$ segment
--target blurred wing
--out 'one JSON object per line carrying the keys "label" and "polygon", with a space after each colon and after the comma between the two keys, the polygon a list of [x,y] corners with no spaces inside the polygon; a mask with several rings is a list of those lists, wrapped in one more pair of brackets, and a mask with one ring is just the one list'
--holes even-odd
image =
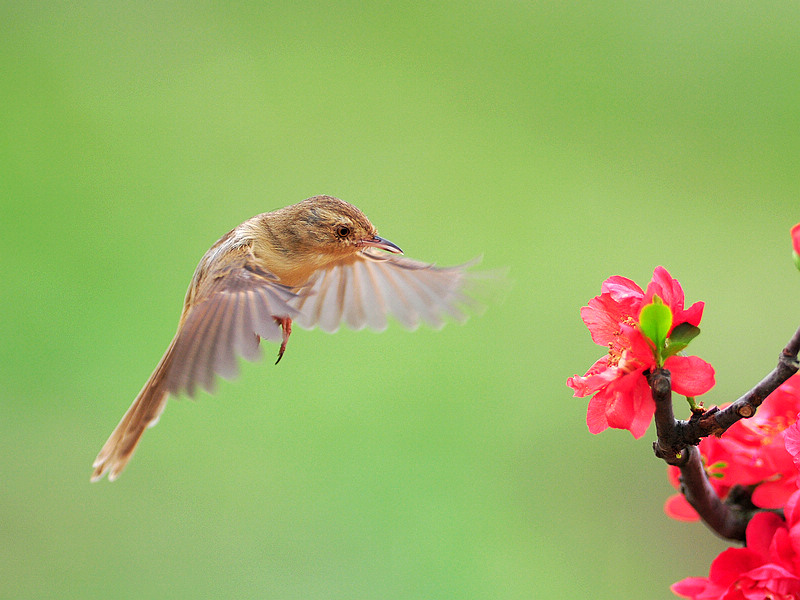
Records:
{"label": "blurred wing", "polygon": [[216,373],[230,379],[238,373],[237,354],[253,362],[260,357],[260,337],[279,342],[282,338],[282,332],[274,317],[294,317],[297,312],[289,303],[297,296],[289,288],[278,283],[274,276],[253,264],[251,257],[246,256],[224,272],[209,275],[210,282],[205,285],[202,296],[187,314],[173,342],[168,370],[165,379],[165,390],[172,394],[184,392],[192,397],[198,384],[210,393],[214,390]]}
{"label": "blurred wing", "polygon": [[307,329],[316,325],[328,332],[336,331],[342,322],[352,329],[367,327],[379,331],[386,328],[389,314],[407,328],[414,330],[422,321],[435,328],[442,327],[447,316],[462,323],[467,317],[463,307],[479,309],[480,305],[469,294],[477,275],[465,271],[478,260],[460,266],[442,268],[368,248],[346,262],[316,272],[303,288],[302,293],[289,302],[300,312],[294,322]]}

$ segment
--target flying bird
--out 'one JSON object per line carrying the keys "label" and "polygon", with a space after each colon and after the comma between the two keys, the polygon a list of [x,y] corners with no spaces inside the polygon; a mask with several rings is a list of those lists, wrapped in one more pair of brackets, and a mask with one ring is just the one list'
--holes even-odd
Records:
{"label": "flying bird", "polygon": [[385,329],[389,315],[411,330],[422,321],[439,328],[448,316],[461,322],[467,317],[463,308],[477,306],[470,294],[477,273],[465,271],[472,263],[445,269],[405,258],[397,245],[377,235],[377,230],[361,211],[345,201],[329,196],[316,196],[291,206],[252,217],[221,237],[201,258],[187,292],[177,331],[161,360],[97,456],[91,480],[116,479],[127,464],[146,428],[155,425],[164,409],[168,396],[183,394],[192,397],[199,386],[213,393],[217,374],[230,379],[238,373],[237,355],[252,361],[260,357],[260,338],[281,343],[276,364],[283,357],[294,323],[306,328],[317,326],[328,332],[336,331],[342,322],[351,328]]}

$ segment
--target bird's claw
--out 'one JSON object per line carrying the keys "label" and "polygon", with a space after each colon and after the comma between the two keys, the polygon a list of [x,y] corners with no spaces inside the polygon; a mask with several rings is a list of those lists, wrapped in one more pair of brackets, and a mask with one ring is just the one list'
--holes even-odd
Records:
{"label": "bird's claw", "polygon": [[279,351],[277,359],[275,364],[279,363],[286,349],[287,344],[289,337],[291,333],[291,326],[292,322],[291,318],[287,317],[274,317],[275,321],[279,324],[282,329],[283,335],[282,342]]}

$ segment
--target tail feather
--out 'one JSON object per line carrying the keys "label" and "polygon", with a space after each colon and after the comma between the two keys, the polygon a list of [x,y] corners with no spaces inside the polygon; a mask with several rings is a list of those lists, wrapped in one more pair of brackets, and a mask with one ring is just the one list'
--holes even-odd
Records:
{"label": "tail feather", "polygon": [[165,384],[165,377],[170,364],[175,341],[173,340],[163,357],[138,395],[104,445],[93,463],[94,471],[91,477],[92,482],[100,480],[107,472],[109,481],[115,480],[125,467],[132,456],[146,428],[154,426],[157,422],[166,405],[168,394]]}

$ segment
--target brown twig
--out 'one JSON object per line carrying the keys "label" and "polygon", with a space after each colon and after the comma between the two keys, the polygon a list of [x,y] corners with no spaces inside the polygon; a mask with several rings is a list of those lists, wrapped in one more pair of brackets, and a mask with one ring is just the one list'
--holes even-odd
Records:
{"label": "brown twig", "polygon": [[648,374],[648,382],[656,405],[655,414],[657,440],[653,445],[656,456],[681,469],[681,490],[687,500],[711,529],[724,538],[743,541],[746,525],[755,510],[749,500],[749,492],[734,497],[732,493],[723,503],[708,481],[697,446],[702,438],[711,435],[719,436],[740,419],[752,417],[765,398],[799,370],[798,353],[800,349],[800,329],[798,329],[780,355],[778,365],[765,378],[749,391],[726,408],[696,409],[688,421],[674,419],[670,374],[666,369],[658,368]]}
{"label": "brown twig", "polygon": [[798,361],[798,352],[800,352],[800,329],[798,329],[781,353],[777,367],[752,389],[727,407],[711,415],[709,419],[701,419],[700,422],[703,429],[708,429],[710,433],[719,435],[740,419],[752,417],[765,398],[784,382],[797,372],[800,365]]}
{"label": "brown twig", "polygon": [[686,450],[688,457],[685,463],[680,466],[681,472],[681,491],[687,500],[710,529],[725,539],[744,541],[746,527],[753,513],[749,492],[740,494],[737,502],[728,502],[733,494],[729,494],[729,498],[723,503],[710,483],[702,463],[702,458],[697,446],[692,446]]}

